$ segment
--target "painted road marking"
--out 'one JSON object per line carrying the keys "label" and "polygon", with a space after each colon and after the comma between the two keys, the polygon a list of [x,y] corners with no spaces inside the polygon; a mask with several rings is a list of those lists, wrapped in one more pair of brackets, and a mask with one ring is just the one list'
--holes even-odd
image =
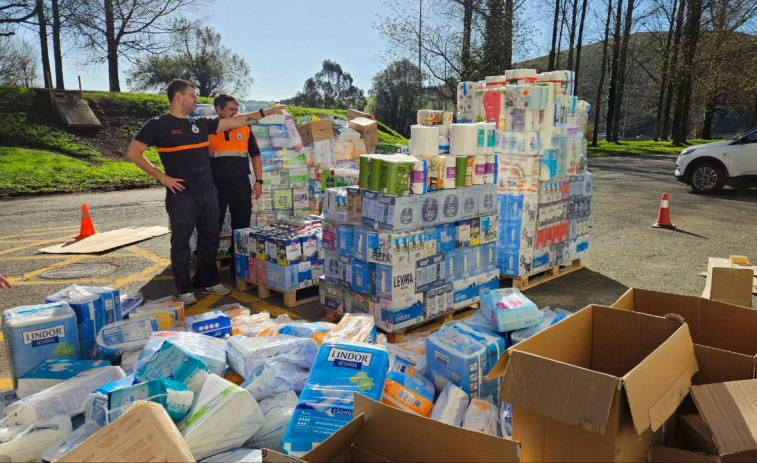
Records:
{"label": "painted road marking", "polygon": [[72,226],[67,226],[48,228],[43,228],[25,229],[24,231],[28,232],[43,231],[52,231],[74,229],[78,229],[81,227],[78,225],[70,225]]}

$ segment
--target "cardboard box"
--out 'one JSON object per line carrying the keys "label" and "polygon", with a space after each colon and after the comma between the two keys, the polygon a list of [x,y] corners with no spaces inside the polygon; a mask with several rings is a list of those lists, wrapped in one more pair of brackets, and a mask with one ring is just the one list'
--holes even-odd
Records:
{"label": "cardboard box", "polygon": [[194,462],[195,460],[186,442],[163,407],[158,403],[138,401],[121,416],[106,427],[99,430],[74,449],[56,461],[59,462],[106,461],[131,462]]}
{"label": "cardboard box", "polygon": [[653,446],[650,450],[648,461],[651,463],[680,463],[684,462],[697,463],[718,463],[721,461],[718,457],[701,453],[673,448],[660,446]]}
{"label": "cardboard box", "polygon": [[691,387],[691,393],[702,418],[711,432],[720,461],[726,462],[739,461],[757,461],[757,411],[753,406],[757,398],[757,379],[696,386]]}
{"label": "cardboard box", "polygon": [[349,127],[354,130],[360,133],[362,138],[365,140],[366,149],[368,153],[375,153],[378,142],[378,127],[376,121],[365,117],[358,117],[349,121]]}
{"label": "cardboard box", "polygon": [[346,117],[348,121],[349,121],[356,118],[366,118],[370,119],[375,120],[375,116],[371,114],[353,109],[347,109],[346,113]]}
{"label": "cardboard box", "polygon": [[674,413],[688,391],[692,376],[698,369],[688,326],[677,319],[668,319],[591,304],[570,317],[509,349],[492,370],[487,379],[504,376],[499,398],[513,406],[512,425],[513,439],[522,442],[522,461],[646,461],[650,446],[662,442],[662,424]]}
{"label": "cardboard box", "polygon": [[331,139],[335,139],[331,121],[327,120],[318,120],[297,126],[298,131],[302,139],[302,143],[312,143],[319,141]]}
{"label": "cardboard box", "polygon": [[708,263],[707,279],[705,288],[701,296],[708,299],[751,308],[753,283],[754,267],[731,264],[727,258],[710,257]]}
{"label": "cardboard box", "polygon": [[[663,317],[668,314],[673,313],[680,315],[688,323],[693,343],[715,349],[696,348],[697,355],[703,365],[702,371],[708,376],[701,378],[695,375],[695,384],[706,384],[707,377],[714,378],[720,377],[727,372],[738,377],[726,379],[743,379],[744,371],[751,370],[754,374],[757,355],[757,318],[757,312],[747,308],[694,296],[689,296],[648,290],[637,288],[631,288],[612,305],[612,307],[644,313]],[[721,373],[708,373],[717,370]]]}
{"label": "cardboard box", "polygon": [[263,451],[263,461],[268,463],[299,462],[488,462],[494,460],[501,462],[519,462],[520,446],[514,441],[452,426],[379,403],[355,393],[354,406],[354,419],[348,424],[300,459],[289,457],[267,449]]}

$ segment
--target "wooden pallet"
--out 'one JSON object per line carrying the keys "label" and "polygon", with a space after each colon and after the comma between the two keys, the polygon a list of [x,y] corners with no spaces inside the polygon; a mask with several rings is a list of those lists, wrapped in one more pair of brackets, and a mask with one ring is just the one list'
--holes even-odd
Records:
{"label": "wooden pallet", "polygon": [[312,302],[319,299],[318,286],[317,284],[294,290],[285,291],[265,285],[256,283],[236,276],[236,287],[238,291],[247,291],[250,285],[256,285],[259,299],[265,299],[271,297],[273,293],[283,294],[284,305],[288,308],[291,308]]}
{"label": "wooden pallet", "polygon": [[386,336],[389,343],[397,343],[401,342],[410,335],[424,333],[429,334],[440,329],[443,324],[455,320],[463,320],[468,318],[474,314],[479,307],[479,302],[470,306],[448,312],[424,321],[417,325],[393,332],[387,332],[382,329]]}
{"label": "wooden pallet", "polygon": [[512,287],[524,290],[532,288],[543,283],[560,277],[585,267],[585,265],[582,259],[576,259],[570,262],[547,268],[547,269],[527,275],[515,277],[507,276],[502,277],[503,280],[510,280]]}

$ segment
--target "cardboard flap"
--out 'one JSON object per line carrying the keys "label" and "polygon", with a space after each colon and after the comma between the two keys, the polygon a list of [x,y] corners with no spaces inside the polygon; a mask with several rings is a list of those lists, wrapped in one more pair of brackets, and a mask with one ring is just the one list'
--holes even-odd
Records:
{"label": "cardboard flap", "polygon": [[354,411],[365,417],[363,432],[358,436],[353,446],[353,452],[360,452],[364,455],[378,455],[386,461],[441,462],[482,462],[491,461],[494,455],[499,462],[518,462],[520,457],[520,447],[518,443],[509,439],[500,438],[452,426],[379,403],[359,394],[355,394]]}
{"label": "cardboard flap", "polygon": [[651,446],[649,454],[649,463],[679,463],[683,462],[698,463],[719,463],[720,459],[716,456],[674,448],[659,446]]}
{"label": "cardboard flap", "polygon": [[694,401],[702,417],[710,429],[716,444],[721,454],[737,453],[757,449],[757,408],[755,404],[757,400],[757,380],[745,380],[732,382],[711,384],[691,387],[691,393]]}
{"label": "cardboard flap", "polygon": [[333,461],[346,450],[350,448],[357,437],[361,432],[365,423],[365,417],[361,414],[355,411],[353,420],[305,455],[301,459],[307,462],[322,462]]}
{"label": "cardboard flap", "polygon": [[288,456],[273,450],[267,449],[262,449],[262,455],[263,463],[293,463],[302,462],[303,460]]}
{"label": "cardboard flap", "polygon": [[699,370],[692,379],[692,384],[697,385],[708,384],[720,382],[735,381],[751,379],[755,378],[755,357],[738,353],[697,344],[694,344],[694,349],[698,364]]}
{"label": "cardboard flap", "polygon": [[519,351],[513,351],[504,378],[500,398],[510,404],[573,426],[578,426],[598,434],[604,434],[613,400],[619,385],[619,379],[613,376]]}
{"label": "cardboard flap", "polygon": [[692,377],[698,370],[698,366],[689,332],[688,326],[684,324],[679,327],[669,338],[622,378],[636,431],[639,435],[648,428],[657,431],[668,418],[672,415],[688,393]]}

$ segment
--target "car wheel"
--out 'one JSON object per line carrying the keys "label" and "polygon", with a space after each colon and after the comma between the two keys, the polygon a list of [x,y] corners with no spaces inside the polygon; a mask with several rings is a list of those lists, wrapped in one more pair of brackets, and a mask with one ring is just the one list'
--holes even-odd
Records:
{"label": "car wheel", "polygon": [[706,194],[719,192],[723,187],[725,183],[725,175],[721,167],[716,164],[709,162],[704,162],[695,166],[691,174],[691,187],[696,192]]}

